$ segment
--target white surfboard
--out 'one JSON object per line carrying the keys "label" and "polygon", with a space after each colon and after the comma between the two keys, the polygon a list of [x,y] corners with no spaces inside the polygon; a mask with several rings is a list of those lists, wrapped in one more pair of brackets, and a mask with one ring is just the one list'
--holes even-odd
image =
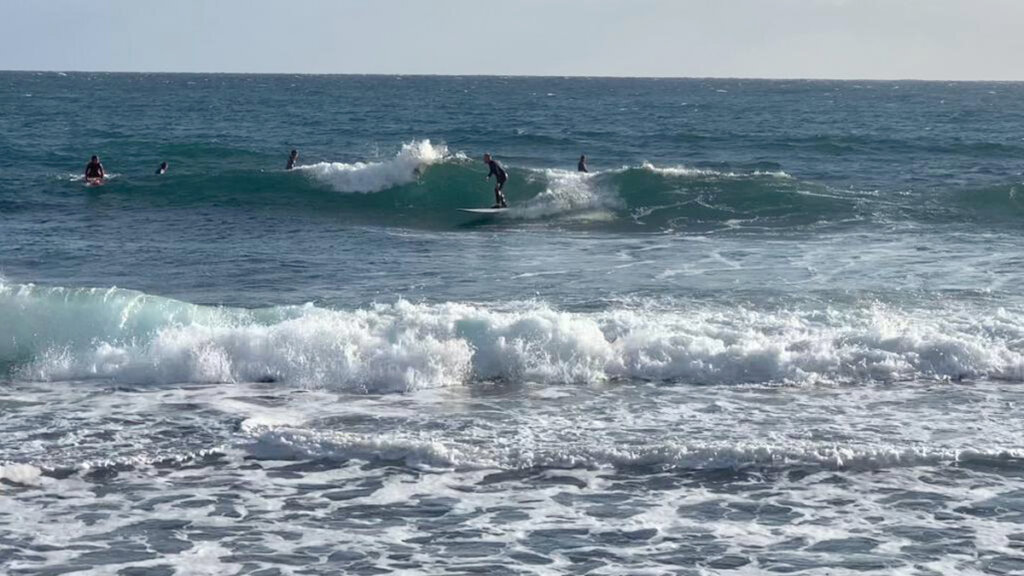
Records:
{"label": "white surfboard", "polygon": [[484,215],[494,215],[503,213],[509,210],[508,208],[461,208],[457,210],[464,212],[473,214]]}

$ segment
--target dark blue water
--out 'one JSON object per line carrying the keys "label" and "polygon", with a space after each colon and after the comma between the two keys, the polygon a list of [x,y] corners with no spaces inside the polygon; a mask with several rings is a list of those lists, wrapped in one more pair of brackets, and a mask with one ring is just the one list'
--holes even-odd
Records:
{"label": "dark blue water", "polygon": [[[1024,299],[1020,298],[1024,84],[519,78],[131,75],[2,73],[0,85],[0,323],[0,562],[9,573],[181,574],[260,573],[746,573],[1007,574],[1022,570],[1021,384],[1024,379]],[[482,154],[490,151],[509,170],[509,212],[485,218],[457,211],[493,202]],[[91,154],[99,154],[110,177],[102,187],[87,187],[81,176]],[[283,169],[290,149],[300,151],[298,170]],[[589,156],[589,175],[574,171],[580,153]]]}

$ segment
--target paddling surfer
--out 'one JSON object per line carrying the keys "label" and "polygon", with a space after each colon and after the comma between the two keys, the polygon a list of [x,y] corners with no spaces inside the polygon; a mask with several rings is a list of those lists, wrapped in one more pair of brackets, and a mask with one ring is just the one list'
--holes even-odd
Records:
{"label": "paddling surfer", "polygon": [[86,181],[101,180],[105,179],[105,170],[97,155],[93,155],[90,160],[85,169],[85,177]]}

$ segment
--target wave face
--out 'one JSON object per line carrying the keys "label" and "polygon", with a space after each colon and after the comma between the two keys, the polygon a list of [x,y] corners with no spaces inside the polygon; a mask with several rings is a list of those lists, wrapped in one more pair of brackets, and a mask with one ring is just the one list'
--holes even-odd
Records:
{"label": "wave face", "polygon": [[994,378],[1015,381],[1024,380],[1024,323],[1017,314],[1004,311],[980,320],[965,312],[899,309],[876,304],[845,310],[762,309],[701,304],[678,308],[648,304],[584,313],[561,311],[540,302],[518,302],[499,308],[467,303],[419,304],[402,301],[354,310],[335,310],[308,305],[249,310],[205,307],[126,290],[44,288],[28,285],[3,285],[0,291],[0,363],[8,373],[33,381],[105,379],[126,383],[227,382],[280,382],[297,386],[369,392],[400,392],[488,381],[585,384],[627,380],[722,384],[801,384],[932,379]]}
{"label": "wave face", "polygon": [[[735,227],[750,224],[759,227],[782,227],[854,220],[869,215],[859,207],[859,199],[829,192],[824,186],[799,182],[780,170],[723,171],[680,167],[658,167],[646,162],[638,166],[588,173],[546,168],[539,169],[507,165],[511,177],[505,191],[513,207],[499,221],[549,223],[621,228],[662,230],[679,227],[698,228]],[[405,144],[395,156],[387,160],[349,163],[325,162],[302,166],[296,172],[307,177],[302,181],[285,178],[293,175],[274,175],[275,185],[284,189],[287,197],[303,197],[323,209],[334,209],[351,217],[378,218],[445,228],[466,223],[469,218],[456,209],[491,205],[493,183],[483,182],[484,167],[461,153],[451,153],[446,146],[423,139]],[[244,202],[258,202],[264,194],[248,194]],[[272,202],[282,194],[274,191]],[[226,181],[221,188],[232,187]]]}

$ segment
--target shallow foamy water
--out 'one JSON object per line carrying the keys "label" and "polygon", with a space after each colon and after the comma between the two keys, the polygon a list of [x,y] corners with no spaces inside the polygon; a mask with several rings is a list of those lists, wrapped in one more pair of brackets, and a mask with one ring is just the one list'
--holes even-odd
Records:
{"label": "shallow foamy water", "polygon": [[[6,458],[36,463],[38,470],[4,467],[1,540],[10,574],[57,573],[78,568],[107,574],[129,565],[145,573],[228,573],[271,569],[283,574],[392,571],[520,573],[701,573],[706,571],[838,573],[1007,573],[1021,568],[1020,548],[1024,543],[1024,471],[1018,403],[1024,398],[1014,384],[901,383],[820,387],[655,385],[635,382],[596,387],[488,384],[395,397],[357,396],[256,385],[125,388],[89,382],[12,386],[0,398],[9,417],[1,434]],[[61,418],[53,419],[53,403],[62,405]]]}

